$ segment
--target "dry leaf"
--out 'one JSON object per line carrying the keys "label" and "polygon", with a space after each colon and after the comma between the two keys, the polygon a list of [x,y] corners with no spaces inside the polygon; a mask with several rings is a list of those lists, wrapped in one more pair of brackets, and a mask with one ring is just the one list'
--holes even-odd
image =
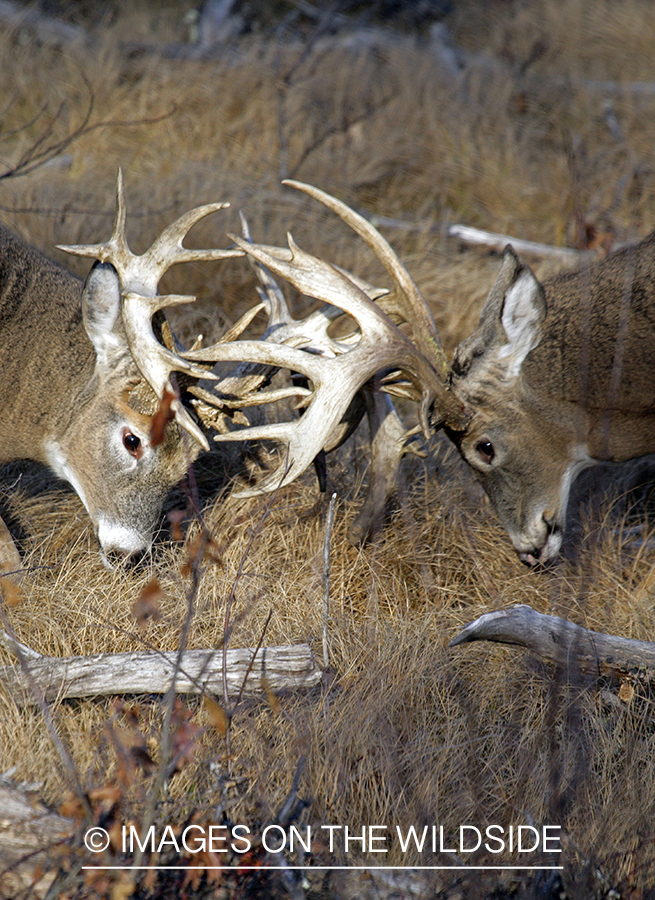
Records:
{"label": "dry leaf", "polygon": [[127,872],[122,872],[113,887],[111,895],[111,900],[127,900],[134,894],[135,883],[132,874]]}
{"label": "dry leaf", "polygon": [[107,800],[112,804],[117,802],[121,797],[121,791],[116,785],[106,785],[102,787],[89,790],[88,797],[92,803]]}
{"label": "dry leaf", "polygon": [[262,677],[260,682],[263,689],[265,691],[267,702],[274,712],[281,712],[282,710],[281,704],[278,697],[272,689],[266,677]]}
{"label": "dry leaf", "polygon": [[627,703],[631,702],[633,698],[635,693],[633,685],[630,681],[625,680],[621,683],[618,694],[620,700]]}
{"label": "dry leaf", "polygon": [[175,413],[172,408],[172,404],[176,397],[175,393],[171,392],[168,388],[164,388],[164,394],[160,402],[157,410],[151,420],[150,435],[150,442],[153,447],[157,446],[163,443],[165,439],[165,433],[167,425],[175,418]]}
{"label": "dry leaf", "polygon": [[219,737],[224,737],[228,732],[230,721],[229,717],[221,705],[216,702],[212,697],[204,696],[204,706],[210,721],[218,733]]}
{"label": "dry leaf", "polygon": [[20,605],[24,599],[24,595],[22,590],[13,578],[7,576],[0,578],[0,596],[4,601],[5,605],[10,608]]}
{"label": "dry leaf", "polygon": [[105,732],[113,743],[116,750],[117,762],[116,778],[121,784],[126,785],[133,783],[137,769],[140,768],[146,775],[154,769],[155,764],[147,749],[146,737],[136,728],[124,729],[109,725],[105,727]]}
{"label": "dry leaf", "polygon": [[184,533],[182,529],[182,524],[188,513],[184,510],[177,509],[179,510],[171,510],[167,515],[170,525],[171,537],[176,541],[184,541]]}
{"label": "dry leaf", "polygon": [[86,812],[79,798],[75,795],[69,794],[62,804],[58,807],[58,811],[61,816],[74,819],[80,821],[80,822],[84,820]]}
{"label": "dry leaf", "polygon": [[132,607],[132,613],[136,621],[139,628],[145,628],[150,621],[156,621],[161,619],[160,606],[161,601],[165,598],[165,594],[158,579],[154,577],[143,589]]}
{"label": "dry leaf", "polygon": [[186,707],[178,697],[176,699],[171,721],[172,735],[171,747],[173,760],[173,765],[169,775],[174,774],[182,769],[185,764],[194,758],[198,745],[199,739],[204,729],[189,720],[194,713]]}

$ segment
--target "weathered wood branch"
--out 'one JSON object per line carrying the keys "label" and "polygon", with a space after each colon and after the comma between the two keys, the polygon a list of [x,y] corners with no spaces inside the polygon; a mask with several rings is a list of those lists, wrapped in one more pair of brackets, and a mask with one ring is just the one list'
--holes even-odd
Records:
{"label": "weathered wood branch", "polygon": [[[566,263],[574,264],[579,263],[585,258],[593,258],[597,255],[592,251],[558,247],[551,245],[525,240],[508,235],[488,231],[460,224],[452,224],[445,229],[447,235],[471,246],[481,246],[501,253],[509,243],[518,254],[544,258],[554,258]],[[386,227],[407,232],[426,232],[437,233],[441,231],[441,225],[423,222],[415,222],[373,214],[367,218],[377,227]]]}
{"label": "weathered wood branch", "polygon": [[52,858],[52,848],[71,837],[78,828],[71,819],[65,818],[50,810],[39,800],[35,791],[16,784],[0,775],[0,896],[7,897],[23,896],[44,897],[53,878],[56,865]]}
{"label": "weathered wood branch", "polygon": [[655,643],[640,641],[593,631],[556,616],[542,614],[525,605],[517,605],[510,608],[487,613],[466,626],[450,643],[450,647],[477,640],[497,642],[525,648],[534,652],[540,659],[563,669],[581,671],[619,678],[630,676],[639,680],[650,681],[655,679]]}
{"label": "weathered wood branch", "polygon": [[510,243],[518,255],[528,255],[543,258],[554,258],[572,264],[579,263],[585,256],[590,257],[596,256],[592,251],[581,251],[573,249],[557,247],[536,242],[521,239],[498,233],[489,232],[472,227],[453,223],[447,230],[448,235],[457,239],[468,245],[482,246],[500,252]]}
{"label": "weathered wood branch", "polygon": [[[177,657],[177,651],[159,652],[143,651],[64,658],[39,656],[20,646],[25,665],[5,666],[0,668],[0,680],[13,697],[23,703],[34,702],[30,679],[38,685],[47,700],[116,694],[165,693],[169,688]],[[260,648],[255,655],[255,649],[227,649],[226,656],[228,694],[238,696],[245,678],[244,695],[261,694],[263,679],[267,687],[275,691],[312,688],[321,680],[321,672],[316,666],[311,648],[306,644]],[[177,693],[222,692],[223,651],[200,649],[184,651],[180,671],[176,680]],[[10,652],[17,656],[13,641],[5,635],[4,642]]]}

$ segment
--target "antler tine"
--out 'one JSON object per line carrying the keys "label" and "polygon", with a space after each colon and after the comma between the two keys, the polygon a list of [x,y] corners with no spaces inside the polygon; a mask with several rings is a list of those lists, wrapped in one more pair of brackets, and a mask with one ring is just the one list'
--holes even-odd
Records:
{"label": "antler tine", "polygon": [[[258,293],[266,307],[269,318],[269,323],[262,339],[277,343],[286,343],[322,355],[336,355],[342,351],[342,344],[351,341],[352,337],[342,338],[340,342],[334,341],[327,332],[330,324],[343,315],[342,311],[330,304],[326,305],[300,320],[294,318],[289,310],[284,294],[272,275],[270,270],[251,255],[247,255],[261,285],[257,287]],[[257,245],[260,249],[280,259],[290,262],[293,257],[293,249],[261,245]],[[253,244],[247,220],[240,212],[243,238],[249,245]],[[352,278],[366,292],[366,288],[375,291],[371,286]]]}
{"label": "antler tine", "polygon": [[111,237],[108,241],[90,245],[57,245],[58,248],[73,255],[88,257],[105,262],[110,261],[120,272],[120,266],[125,266],[133,256],[127,244],[126,237],[126,207],[124,195],[124,186],[122,170],[120,167],[117,174],[116,199],[116,213]]}
{"label": "antler tine", "polygon": [[[137,368],[161,401],[166,390],[176,394],[170,378],[173,372],[183,372],[197,379],[216,379],[213,375],[204,368],[170,351],[157,340],[152,328],[152,317],[159,310],[165,307],[192,302],[196,298],[183,295],[170,295],[147,297],[133,292],[129,292],[123,296],[122,316],[129,347]],[[209,445],[205,436],[185,409],[176,395],[170,405],[179,424],[205,449],[209,450]]]}
{"label": "antler tine", "polygon": [[145,267],[153,281],[155,291],[159,281],[167,269],[174,264],[193,261],[209,261],[243,256],[242,252],[236,249],[187,249],[181,243],[193,225],[206,216],[216,211],[229,208],[229,202],[218,202],[194,208],[181,216],[164,230],[145,254],[141,258]]}
{"label": "antler tine", "polygon": [[[259,309],[264,308],[268,316],[268,324],[261,341],[305,350],[320,355],[334,356],[345,350],[345,342],[353,339],[352,334],[336,343],[327,332],[330,323],[343,315],[342,311],[331,305],[326,305],[303,319],[294,319],[289,310],[284,294],[269,269],[252,256],[248,257],[258,280],[257,291],[262,302],[242,318],[248,323]],[[273,366],[244,360],[213,386],[213,391],[190,389],[197,399],[195,403],[197,413],[208,424],[223,430],[220,420],[216,419],[215,408],[241,410],[247,407],[258,406],[295,398],[298,406],[304,403],[304,398],[311,397],[313,392],[300,385],[285,388],[260,390],[270,376]],[[182,354],[188,358],[216,359],[215,346]],[[266,246],[262,249],[288,261],[293,257],[290,249]],[[216,346],[235,339],[244,328],[238,323],[231,331],[221,337]],[[246,217],[240,213],[244,241],[253,244]],[[234,420],[240,424],[249,425],[245,418],[241,421],[235,416]],[[245,345],[241,343],[239,353],[243,353]],[[305,361],[298,357],[299,365]]]}
{"label": "antler tine", "polygon": [[[266,268],[251,257],[248,257],[260,284],[257,288],[260,298],[265,305],[269,320],[267,333],[273,329],[285,324],[292,319],[283,293]],[[244,214],[240,211],[239,215],[242,228],[243,239],[252,244],[252,239],[248,223]]]}
{"label": "antler tine", "polygon": [[380,260],[392,279],[400,297],[405,300],[402,311],[412,328],[414,343],[428,360],[441,379],[445,383],[448,371],[448,362],[443,352],[435,321],[425,301],[410,275],[387,241],[369,221],[339,200],[314,186],[290,179],[285,179],[283,183],[307,194],[322,203],[344,220],[367,244]]}
{"label": "antler tine", "polygon": [[132,292],[146,296],[156,295],[159,282],[166,271],[174,264],[191,261],[206,261],[243,256],[242,252],[235,249],[188,249],[182,246],[182,241],[194,224],[213,212],[228,208],[230,203],[220,202],[203,205],[187,212],[166,228],[143,255],[136,255],[129,249],[126,236],[126,214],[122,170],[118,169],[117,181],[117,208],[112,235],[109,241],[91,245],[58,245],[59,248],[74,255],[89,257],[111,263],[118,271],[123,292]]}

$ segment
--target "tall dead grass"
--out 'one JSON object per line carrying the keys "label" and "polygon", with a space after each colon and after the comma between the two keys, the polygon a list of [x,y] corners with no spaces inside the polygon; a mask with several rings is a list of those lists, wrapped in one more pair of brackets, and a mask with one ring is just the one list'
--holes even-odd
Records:
{"label": "tall dead grass", "polygon": [[[278,183],[286,174],[315,183],[363,209],[414,223],[415,231],[389,231],[389,237],[432,305],[448,352],[471,329],[497,268],[496,257],[463,250],[442,236],[451,220],[539,240],[565,242],[583,220],[628,239],[653,228],[653,98],[624,89],[609,96],[624,139],[617,141],[606,124],[607,96],[588,81],[648,79],[655,45],[655,9],[643,0],[598,4],[574,0],[545,0],[539,3],[456,4],[449,22],[456,43],[493,61],[450,81],[425,49],[386,47],[371,53],[321,45],[305,57],[302,46],[253,37],[214,62],[181,62],[145,54],[127,60],[120,49],[126,20],[88,57],[33,46],[1,34],[0,92],[6,102],[2,158],[12,166],[51,121],[56,139],[77,127],[92,97],[91,129],[41,169],[1,183],[0,216],[22,234],[83,274],[85,264],[59,256],[53,244],[97,241],[110,233],[116,168],[126,173],[130,239],[139,250],[177,213],[208,200],[229,199],[234,207],[193,231],[197,243],[225,245],[243,207],[257,239],[280,243],[289,227],[300,244],[377,282],[383,273],[341,224]],[[564,884],[571,897],[610,896],[601,887],[655,891],[652,695],[641,686],[629,704],[618,699],[615,685],[596,685],[574,673],[549,672],[522,652],[486,646],[447,650],[460,626],[489,610],[521,601],[603,631],[649,640],[655,628],[648,545],[636,546],[628,528],[586,524],[579,562],[564,561],[552,572],[525,571],[471,477],[446,443],[437,439],[428,464],[409,464],[398,510],[383,534],[369,547],[355,550],[344,539],[367,467],[364,448],[345,449],[331,464],[330,480],[339,497],[333,538],[329,633],[333,682],[321,692],[243,706],[232,722],[230,760],[221,734],[208,726],[192,764],[169,782],[163,809],[173,822],[201,807],[253,824],[270,822],[287,794],[300,758],[307,759],[300,790],[314,823],[413,825],[560,824],[564,830]],[[179,571],[186,551],[164,538],[145,569],[109,572],[101,565],[85,511],[74,494],[26,472],[17,486],[15,468],[6,474],[2,505],[23,541],[26,602],[8,612],[17,637],[42,654],[67,655],[177,646],[187,607],[188,581]],[[309,475],[279,494],[248,554],[235,595],[230,646],[254,646],[264,630],[269,645],[309,641],[321,653],[325,504]],[[204,516],[221,553],[201,579],[189,640],[192,648],[222,645],[226,605],[248,541],[268,502],[224,498],[225,474],[212,458],[201,464]],[[182,331],[215,334],[253,303],[254,293],[248,266],[235,262],[185,267],[167,275],[166,290],[198,294],[199,304],[179,317]],[[43,796],[58,803],[66,780],[40,714],[0,691],[0,761],[20,779],[43,781]],[[56,720],[87,789],[115,778],[119,764],[104,726],[118,715],[109,700],[55,703]],[[138,631],[132,605],[155,575],[164,589],[160,618]],[[469,897],[528,892],[528,881],[490,874],[464,882]],[[162,714],[159,699],[140,698],[141,715],[155,755]],[[430,863],[426,855],[400,856],[397,850],[386,863]],[[195,722],[210,726],[204,707],[191,701]],[[147,776],[129,801],[137,816]]]}

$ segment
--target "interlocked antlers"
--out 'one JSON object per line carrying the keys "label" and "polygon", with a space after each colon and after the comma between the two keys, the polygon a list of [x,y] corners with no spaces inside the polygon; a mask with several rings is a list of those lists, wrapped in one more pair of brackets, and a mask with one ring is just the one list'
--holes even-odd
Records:
{"label": "interlocked antlers", "polygon": [[[167,227],[143,255],[134,255],[129,248],[126,239],[126,212],[122,173],[119,169],[117,181],[117,208],[112,237],[106,242],[93,245],[59,246],[69,253],[111,263],[119,275],[122,293],[122,319],[130,351],[138,370],[161,401],[167,391],[173,397],[171,408],[179,424],[205,449],[209,449],[206,437],[184,407],[171,377],[173,372],[180,372],[197,379],[215,378],[199,362],[213,363],[212,349],[174,353],[159,342],[153,333],[152,316],[166,307],[195,301],[195,297],[180,295],[157,295],[159,281],[170,266],[182,262],[225,259],[244,255],[239,249],[187,249],[181,244],[191,227],[208,214],[228,207],[230,203],[212,203],[191,210]],[[245,327],[258,310],[254,309],[224,339],[231,340]]]}
{"label": "interlocked antlers", "polygon": [[[352,275],[301,250],[289,234],[287,248],[253,244],[244,225],[245,238],[232,237],[238,249],[189,250],[181,244],[190,228],[203,217],[230,204],[220,202],[192,209],[167,228],[141,257],[130,252],[125,235],[126,214],[121,171],[117,186],[117,212],[112,236],[107,243],[61,247],[69,252],[113,264],[119,275],[123,295],[122,316],[131,354],[141,374],[161,401],[168,391],[173,397],[171,408],[179,424],[204,448],[209,449],[205,435],[183,405],[171,374],[178,371],[198,381],[213,382],[211,391],[197,384],[190,387],[199,417],[222,431],[214,440],[274,439],[286,445],[288,454],[280,467],[244,496],[290,483],[309,466],[322,450],[338,446],[361,416],[364,404],[353,414],[359,392],[372,378],[384,392],[418,401],[420,426],[426,436],[443,424],[461,431],[467,415],[447,387],[448,367],[432,315],[406,269],[388,243],[368,221],[335,198],[314,187],[290,180],[287,184],[314,197],[342,218],[370,247],[386,269],[394,285],[391,291],[376,289]],[[183,261],[224,259],[245,254],[251,257],[261,283],[261,304],[248,312],[218,343],[208,348],[174,351],[162,345],[153,332],[152,317],[165,307],[194,301],[193,296],[157,295],[158,282],[170,266]],[[294,397],[303,414],[292,421],[227,430],[221,419],[227,410],[239,424],[248,422],[238,409],[276,402]],[[286,279],[304,294],[327,304],[302,320],[293,320],[270,273]],[[236,340],[261,308],[266,307],[270,322],[262,340]],[[269,372],[281,368],[302,377],[305,383],[279,388],[269,388]],[[345,313],[356,323],[353,331],[338,340],[330,337],[330,325]],[[236,364],[228,376],[220,377],[207,369],[218,361]],[[411,326],[412,340],[393,323],[395,318]]]}
{"label": "interlocked antlers", "polygon": [[[215,348],[222,360],[247,361],[285,369],[305,377],[312,389],[297,389],[305,413],[294,421],[247,428],[217,436],[215,440],[274,439],[286,444],[288,450],[284,463],[252,491],[244,492],[241,496],[287,484],[307,468],[321,450],[335,444],[333,437],[356,394],[376,375],[381,380],[385,391],[418,401],[421,427],[426,435],[444,423],[456,431],[462,428],[467,417],[457,399],[449,392],[446,382],[448,368],[432,315],[412,279],[387,242],[371,224],[340,201],[311,186],[293,181],[284,182],[307,193],[338,214],[374,251],[393,280],[393,292],[373,292],[379,302],[370,297],[368,286],[336,267],[302,251],[288,235],[289,249],[253,244],[236,236],[231,238],[249,256],[274,274],[286,279],[302,293],[342,310],[354,319],[358,330],[345,341],[335,342],[326,334],[330,316],[324,310],[310,317],[294,328],[296,346],[263,342],[244,341]],[[399,317],[411,326],[414,344],[393,322],[390,315]],[[274,399],[264,391],[256,391],[250,403],[266,403]]]}

